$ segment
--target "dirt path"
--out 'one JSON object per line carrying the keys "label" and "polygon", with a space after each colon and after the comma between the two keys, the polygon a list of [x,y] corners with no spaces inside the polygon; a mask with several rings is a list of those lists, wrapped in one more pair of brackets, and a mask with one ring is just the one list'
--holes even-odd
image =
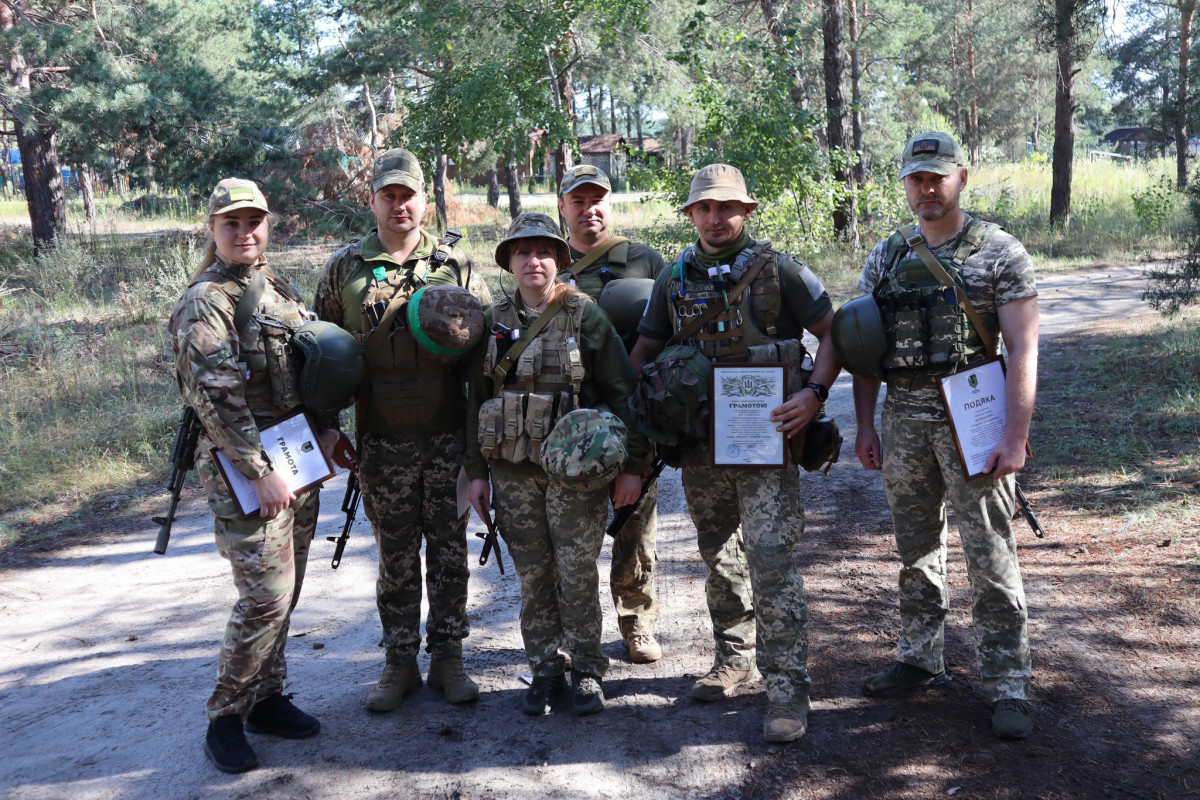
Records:
{"label": "dirt path", "polygon": [[[1172,643],[1164,631],[1139,631],[1112,610],[1111,582],[1075,582],[1119,565],[1121,555],[1096,546],[1083,554],[1052,531],[1042,542],[1020,532],[1035,654],[1035,736],[1021,744],[994,741],[978,680],[966,606],[969,593],[955,536],[951,548],[954,606],[948,626],[947,662],[954,679],[940,690],[891,701],[868,701],[856,688],[862,676],[887,662],[894,650],[896,561],[879,476],[860,469],[852,451],[853,428],[849,382],[843,375],[830,401],[848,439],[841,460],[828,477],[803,477],[808,529],[797,554],[812,603],[813,714],[809,736],[787,747],[761,743],[761,690],[709,707],[688,700],[688,686],[711,664],[711,631],[703,600],[703,572],[676,471],[662,476],[659,536],[662,662],[646,667],[627,663],[610,613],[605,619],[608,709],[583,720],[562,712],[534,720],[518,713],[525,664],[516,623],[520,591],[512,570],[502,579],[494,564],[473,570],[467,664],[484,691],[474,707],[450,707],[427,688],[392,715],[370,716],[362,705],[383,659],[374,605],[374,547],[361,519],[340,570],[330,571],[328,536],[340,529],[341,480],[329,487],[304,594],[294,618],[289,653],[296,702],[323,722],[322,734],[301,743],[251,736],[264,767],[240,777],[218,774],[202,755],[203,711],[232,590],[225,565],[212,548],[210,518],[193,497],[165,558],[150,555],[153,529],[41,554],[0,574],[0,790],[6,798],[503,798],[575,798],[1176,797],[1197,795],[1197,635]],[[1042,283],[1045,335],[1051,336],[1103,315],[1139,312],[1138,267],[1051,278]],[[599,571],[608,573],[607,547]]]}

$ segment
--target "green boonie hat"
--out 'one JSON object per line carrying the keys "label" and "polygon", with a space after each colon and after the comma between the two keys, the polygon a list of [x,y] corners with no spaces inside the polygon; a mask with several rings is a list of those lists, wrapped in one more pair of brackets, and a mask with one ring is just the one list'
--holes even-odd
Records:
{"label": "green boonie hat", "polygon": [[588,491],[606,488],[620,472],[628,457],[626,426],[611,412],[594,409],[577,409],[568,413],[558,421],[543,445],[541,463],[548,476],[569,488]]}
{"label": "green boonie hat", "polygon": [[758,201],[750,197],[747,193],[744,177],[737,168],[727,164],[711,164],[699,170],[691,182],[688,199],[679,210],[684,213],[691,205],[704,200],[743,202],[753,208],[758,206]]}
{"label": "green boonie hat", "polygon": [[964,165],[963,153],[955,139],[948,134],[939,132],[930,132],[915,136],[906,144],[902,156],[902,166],[898,177],[902,179],[908,175],[918,172],[928,172],[940,175],[948,175]]}
{"label": "green boonie hat", "polygon": [[253,181],[237,178],[227,178],[219,181],[209,198],[208,208],[210,216],[227,213],[244,208],[253,208],[270,214],[267,201],[257,185]]}
{"label": "green boonie hat", "polygon": [[674,345],[665,348],[656,359],[644,367],[633,400],[640,432],[656,443],[671,446],[686,446],[704,441],[708,437],[710,361],[696,348],[689,345]]}
{"label": "green boonie hat", "polygon": [[424,187],[423,172],[417,158],[410,152],[402,148],[395,148],[384,152],[374,161],[372,176],[372,194],[389,185],[402,185],[416,192],[422,191]]}
{"label": "green boonie hat", "polygon": [[462,287],[446,285],[423,286],[416,292],[407,304],[406,316],[409,329],[420,346],[434,355],[453,360],[461,359],[483,338],[485,324],[483,309],[478,299]]}
{"label": "green boonie hat", "polygon": [[505,237],[497,246],[495,252],[496,263],[502,268],[511,272],[509,265],[509,253],[512,243],[519,239],[530,238],[545,238],[555,240],[557,247],[557,264],[560,269],[565,268],[571,264],[570,250],[556,222],[546,214],[535,212],[527,212],[519,215],[513,220]]}
{"label": "green boonie hat", "polygon": [[585,184],[593,184],[602,188],[607,191],[611,191],[611,185],[608,177],[604,171],[592,165],[583,164],[572,168],[566,172],[560,183],[559,192],[560,197]]}

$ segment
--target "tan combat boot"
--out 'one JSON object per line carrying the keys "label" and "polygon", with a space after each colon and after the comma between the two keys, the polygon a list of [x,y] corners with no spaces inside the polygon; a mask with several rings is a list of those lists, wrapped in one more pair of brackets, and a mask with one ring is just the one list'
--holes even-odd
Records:
{"label": "tan combat boot", "polygon": [[764,720],[764,741],[774,743],[786,743],[800,738],[806,733],[809,708],[809,699],[805,696],[799,700],[791,702],[771,702]]}
{"label": "tan combat boot", "polygon": [[368,711],[379,713],[393,711],[401,705],[406,694],[414,692],[422,686],[422,679],[415,658],[396,663],[386,663],[378,683],[369,691],[366,704]]}
{"label": "tan combat boot", "polygon": [[739,686],[751,682],[759,677],[758,671],[753,667],[746,670],[740,670],[728,665],[717,665],[695,683],[691,689],[690,696],[696,701],[709,702],[731,696]]}
{"label": "tan combat boot", "polygon": [[432,658],[428,678],[428,684],[431,689],[443,691],[447,701],[454,704],[466,703],[478,700],[480,687],[465,674],[461,657]]}
{"label": "tan combat boot", "polygon": [[632,634],[625,639],[625,645],[629,653],[632,662],[641,664],[654,662],[660,660],[663,654],[660,645],[652,634]]}

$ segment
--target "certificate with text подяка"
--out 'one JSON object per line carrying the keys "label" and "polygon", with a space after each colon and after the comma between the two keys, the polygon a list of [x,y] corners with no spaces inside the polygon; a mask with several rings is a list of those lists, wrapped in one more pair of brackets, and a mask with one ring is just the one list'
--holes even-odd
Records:
{"label": "certificate with text \u043f\u043e\u0434\u044f\u043a\u0430", "polygon": [[997,357],[939,380],[941,395],[965,474],[968,479],[986,475],[985,468],[988,457],[1003,436],[1007,421],[1006,386],[1006,372],[1003,357]]}
{"label": "certificate with text \u043f\u043e\u0434\u044f\u043a\u0430", "polygon": [[[290,490],[295,494],[334,476],[333,466],[325,457],[311,423],[303,411],[298,411],[259,431],[262,447],[273,469],[284,477]],[[259,513],[260,505],[253,485],[219,449],[214,447],[212,451],[213,457],[231,493],[244,517],[249,518]]]}

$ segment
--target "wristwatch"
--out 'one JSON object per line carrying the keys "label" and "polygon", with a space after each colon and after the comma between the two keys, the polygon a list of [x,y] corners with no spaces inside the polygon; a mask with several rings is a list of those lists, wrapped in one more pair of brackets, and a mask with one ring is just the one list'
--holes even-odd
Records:
{"label": "wristwatch", "polygon": [[816,382],[808,382],[804,388],[812,390],[821,402],[823,403],[827,401],[829,394],[829,389],[825,386]]}

